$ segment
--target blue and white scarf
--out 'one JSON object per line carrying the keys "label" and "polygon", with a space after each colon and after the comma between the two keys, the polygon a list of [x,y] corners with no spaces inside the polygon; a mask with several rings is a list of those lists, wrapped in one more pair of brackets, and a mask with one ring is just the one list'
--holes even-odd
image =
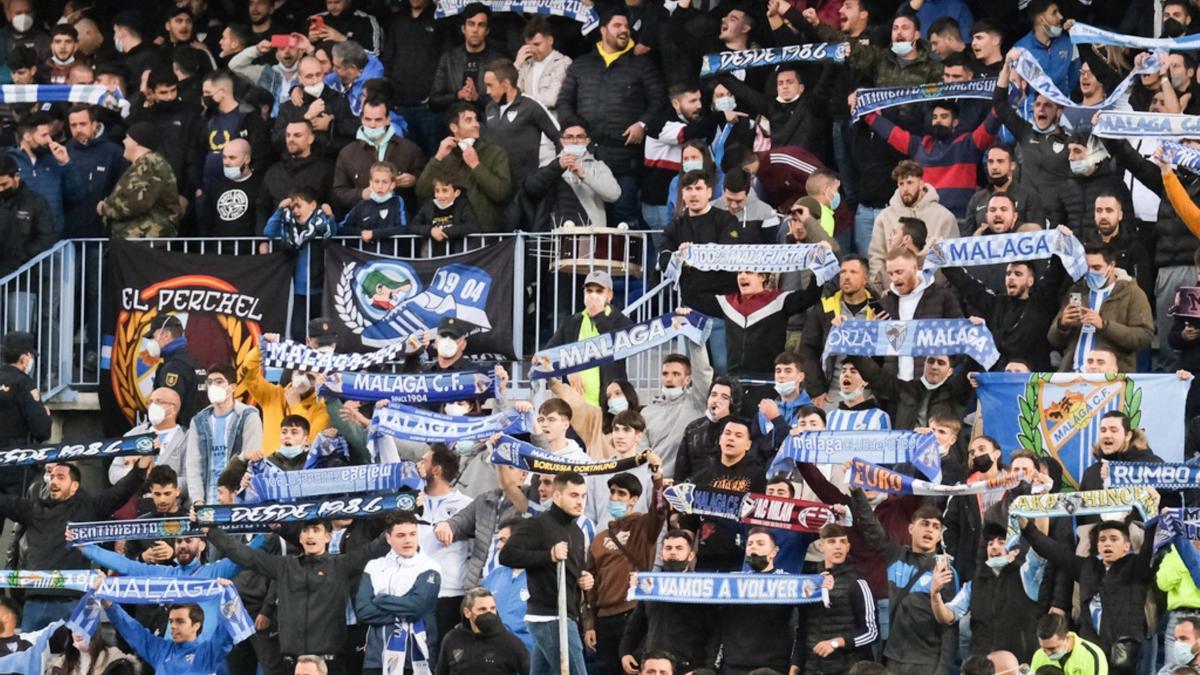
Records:
{"label": "blue and white scarf", "polygon": [[700,487],[686,482],[672,485],[663,489],[663,497],[672,509],[680,513],[728,519],[737,521],[741,519],[743,501],[747,493]]}
{"label": "blue and white scarf", "polygon": [[252,477],[248,495],[262,501],[276,501],[342,494],[368,492],[394,492],[400,490],[420,491],[425,485],[411,462],[363,465],[295,471],[263,471]]}
{"label": "blue and white scarf", "polygon": [[271,342],[263,341],[260,346],[264,368],[280,368],[312,373],[329,373],[335,371],[357,371],[395,361],[398,356],[403,357],[406,341],[401,340],[373,352],[346,354],[315,349],[303,344],[288,340],[280,342]]}
{"label": "blue and white scarf", "polygon": [[812,270],[820,286],[839,275],[840,267],[837,257],[829,247],[819,244],[783,244],[749,245],[693,244],[687,248],[681,259],[683,264],[701,271],[710,271],[780,273],[807,270]]}
{"label": "blue and white scarf", "polygon": [[[172,539],[180,537],[205,537],[204,531],[192,527],[190,519],[186,517],[179,518],[165,518],[86,522],[69,522],[67,526],[73,535],[68,544],[76,547],[97,543],[144,539]],[[243,533],[253,533],[268,532],[267,528],[255,527],[228,528],[230,532]]]}
{"label": "blue and white scarf", "polygon": [[255,634],[254,623],[245,609],[236,588],[231,584],[221,584],[221,580],[186,577],[169,577],[111,576],[105,578],[96,589],[88,590],[72,612],[67,624],[75,632],[89,636],[93,635],[100,622],[101,608],[99,600],[128,604],[168,605],[175,603],[197,603],[219,600],[221,623],[229,632],[235,644]]}
{"label": "blue and white scarf", "polygon": [[447,373],[395,374],[351,372],[336,372],[330,373],[321,389],[322,394],[346,399],[370,402],[387,399],[402,403],[439,403],[480,400],[494,396],[494,385],[492,377],[482,372],[470,371],[456,371]]}
{"label": "blue and white scarf", "polygon": [[810,431],[788,436],[772,461],[766,475],[790,471],[793,463],[832,464],[841,464],[856,458],[866,457],[879,464],[911,463],[931,480],[938,480],[941,474],[941,452],[935,436],[929,433],[922,434],[910,431]]}
{"label": "blue and white scarf", "polygon": [[385,435],[403,440],[421,443],[442,443],[484,439],[499,433],[530,433],[532,426],[531,413],[520,413],[513,410],[482,417],[453,416],[391,402],[386,408],[375,408],[371,424]]}
{"label": "blue and white scarf", "polygon": [[1188,35],[1177,38],[1149,38],[1122,34],[1102,29],[1082,22],[1076,21],[1069,32],[1069,36],[1073,44],[1093,44],[1132,48],[1149,51],[1159,50],[1172,51],[1195,51],[1200,50],[1200,35]]}
{"label": "blue and white scarf", "polygon": [[491,462],[495,465],[511,466],[539,474],[554,474],[574,471],[581,474],[609,474],[629,471],[646,462],[645,453],[632,457],[582,461],[567,459],[548,451],[509,436],[502,436],[496,444],[491,455]]}
{"label": "blue and white scarf", "polygon": [[352,493],[342,496],[282,502],[268,502],[251,504],[203,506],[196,510],[198,524],[202,526],[214,525],[221,526],[231,525],[238,528],[229,530],[243,532],[246,528],[274,523],[296,522],[331,519],[343,519],[375,517],[391,511],[412,511],[416,507],[415,491],[395,494],[382,492]]}
{"label": "blue and white scarf", "polygon": [[985,78],[959,82],[942,82],[908,86],[861,88],[856,90],[856,104],[852,121],[857,121],[864,116],[888,108],[917,103],[945,100],[970,99],[988,100],[992,98],[996,84],[996,78]]}
{"label": "blue and white scarf", "polygon": [[1148,489],[1138,487],[1018,496],[1009,506],[1008,549],[1015,548],[1019,535],[1018,518],[1067,517],[1097,515],[1116,512],[1126,512],[1132,508],[1137,509],[1144,520],[1156,513],[1158,508],[1158,498]]}
{"label": "blue and white scarf", "polygon": [[27,570],[0,570],[0,588],[13,589],[60,589],[80,591],[85,591],[91,587],[97,573],[93,570],[55,570],[49,571]]}
{"label": "blue and white scarf", "polygon": [[1179,114],[1143,112],[1107,111],[1101,113],[1092,131],[1093,135],[1105,138],[1129,139],[1136,138],[1172,138],[1177,139],[1200,138],[1200,116]]}
{"label": "blue and white scarf", "polygon": [[[487,0],[483,3],[494,13],[514,13],[539,14],[566,17],[581,24],[580,33],[586,35],[599,26],[599,15],[592,5],[581,0]],[[439,0],[436,6],[435,18],[440,19],[462,13],[463,9],[477,0]]]}
{"label": "blue and white scarf", "polygon": [[828,607],[829,601],[822,575],[798,575],[771,573],[638,572],[627,596],[627,600],[638,601],[724,605],[791,605],[821,602]]}
{"label": "blue and white scarf", "polygon": [[987,370],[998,361],[1000,356],[990,331],[985,324],[975,324],[966,319],[920,319],[905,321],[874,321],[854,320],[832,327],[825,343],[822,362],[832,354],[867,356],[923,356],[967,354]]}
{"label": "blue and white scarf", "polygon": [[382,656],[382,667],[383,675],[404,675],[408,650],[410,646],[415,648],[412,660],[412,675],[427,675],[431,672],[428,662],[429,650],[425,626],[422,618],[412,623],[404,621],[398,622],[386,641]]}
{"label": "blue and white scarf", "polygon": [[67,625],[62,619],[53,622],[46,627],[36,632],[36,637],[30,648],[0,657],[0,672],[9,673],[32,673],[55,672],[46,670],[46,653],[49,648],[49,643],[59,629]]}
{"label": "blue and white scarf", "polygon": [[545,349],[536,353],[532,359],[531,380],[537,380],[564,376],[568,374],[623,360],[681,337],[698,344],[704,341],[709,318],[695,311],[685,316],[668,313],[632,326],[601,334],[584,340]]}
{"label": "blue and white scarf", "polygon": [[1189,574],[1194,585],[1200,587],[1200,554],[1191,542],[1200,540],[1200,509],[1192,508],[1167,508],[1151,522],[1157,522],[1153,546],[1156,555],[1163,546],[1173,545]]}
{"label": "blue and white scarf", "polygon": [[73,461],[85,459],[104,459],[118,457],[152,454],[156,452],[155,443],[157,436],[155,431],[116,439],[92,442],[88,444],[68,443],[43,445],[35,448],[16,448],[0,452],[0,469],[13,467]]}
{"label": "blue and white scarf", "polygon": [[859,459],[855,459],[850,461],[849,486],[882,493],[943,497],[980,494],[1007,490],[1017,486],[1025,479],[1021,472],[1001,472],[993,479],[986,479],[951,485],[945,485],[913,478]]}
{"label": "blue and white scarf", "polygon": [[845,61],[848,51],[846,43],[807,43],[809,44],[789,45],[777,48],[755,48],[720,52],[705,55],[702,59],[700,76],[704,77],[743,69],[767,66],[775,66],[786,63],[799,62],[820,62],[841,63]]}
{"label": "blue and white scarf", "polygon": [[1073,279],[1078,280],[1087,273],[1087,266],[1083,245],[1073,234],[1064,235],[1059,229],[1023,232],[946,239],[935,242],[928,250],[921,273],[928,279],[932,279],[936,271],[943,267],[967,267],[1043,259],[1057,255]]}
{"label": "blue and white scarf", "polygon": [[126,113],[129,105],[119,90],[111,94],[104,85],[94,84],[0,84],[0,104],[56,102],[83,103],[102,106],[113,109],[120,109],[123,102]]}
{"label": "blue and white scarf", "polygon": [[1174,166],[1186,169],[1193,173],[1200,173],[1200,150],[1171,141],[1165,141],[1160,144],[1163,155],[1163,161]]}
{"label": "blue and white scarf", "polygon": [[1018,60],[1010,64],[1018,75],[1037,92],[1064,108],[1064,117],[1069,113],[1073,126],[1082,129],[1091,127],[1091,115],[1098,111],[1106,110],[1122,100],[1128,90],[1141,75],[1155,73],[1159,71],[1163,54],[1156,52],[1147,57],[1139,68],[1134,68],[1131,73],[1114,88],[1105,99],[1098,104],[1089,106],[1076,103],[1060,91],[1035,58],[1023,49]]}
{"label": "blue and white scarf", "polygon": [[1200,487],[1200,467],[1182,463],[1107,461],[1108,477],[1104,482],[1104,488],[1142,487],[1153,488],[1160,490],[1170,490],[1191,489]]}
{"label": "blue and white scarf", "polygon": [[348,464],[350,460],[349,445],[345,438],[340,436],[330,437],[323,434],[318,434],[316,439],[310,446],[303,469],[307,470],[315,468],[322,462],[335,455],[341,455]]}

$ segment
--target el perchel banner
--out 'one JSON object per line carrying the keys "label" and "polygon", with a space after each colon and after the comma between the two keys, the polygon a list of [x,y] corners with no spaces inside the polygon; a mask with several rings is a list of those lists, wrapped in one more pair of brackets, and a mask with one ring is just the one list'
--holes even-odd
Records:
{"label": "el perchel banner", "polygon": [[407,259],[376,255],[344,247],[326,247],[325,255],[324,311],[337,325],[339,331],[337,348],[340,353],[373,350],[437,327],[442,318],[450,317],[476,326],[477,330],[469,338],[468,353],[486,358],[512,358],[514,353],[512,328],[514,279],[513,260],[515,240],[510,239],[469,253],[430,259]]}
{"label": "el perchel banner", "polygon": [[183,325],[190,353],[199,369],[213,363],[232,363],[240,370],[262,332],[281,332],[286,326],[292,264],[284,254],[241,256],[172,253],[143,243],[115,240],[109,243],[103,315],[103,342],[100,367],[100,396],[107,427],[113,434],[124,432],[146,406],[153,387],[154,373],[163,358],[147,352],[145,339],[152,321],[163,313],[176,316]]}

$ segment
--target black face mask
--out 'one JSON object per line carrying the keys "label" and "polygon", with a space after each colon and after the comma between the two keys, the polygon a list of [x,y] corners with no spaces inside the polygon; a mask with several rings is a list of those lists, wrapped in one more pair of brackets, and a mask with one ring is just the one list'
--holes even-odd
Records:
{"label": "black face mask", "polygon": [[761,572],[767,569],[770,564],[770,562],[766,556],[757,554],[751,554],[747,556],[748,565],[754,572]]}
{"label": "black face mask", "polygon": [[1167,19],[1163,22],[1162,29],[1162,33],[1164,37],[1176,38],[1184,35],[1186,30],[1184,24],[1177,20],[1173,19]]}
{"label": "black face mask", "polygon": [[975,457],[972,461],[972,469],[977,472],[984,473],[988,472],[993,467],[993,458],[989,455],[986,454]]}
{"label": "black face mask", "polygon": [[949,139],[952,135],[953,131],[949,126],[939,125],[933,125],[930,131],[930,135],[932,136],[937,140],[944,140]]}
{"label": "black face mask", "polygon": [[1010,176],[1005,175],[999,176],[994,176],[988,175],[988,182],[991,187],[995,188],[999,188],[1010,180]]}
{"label": "black face mask", "polygon": [[218,111],[218,106],[212,96],[202,96],[202,103],[205,109],[210,112],[214,112],[214,113]]}
{"label": "black face mask", "polygon": [[0,190],[0,201],[8,201],[12,199],[15,195],[17,191],[17,187],[13,187],[5,190]]}
{"label": "black face mask", "polygon": [[502,629],[502,623],[497,614],[489,612],[475,617],[474,622],[481,634],[490,635],[499,633]]}
{"label": "black face mask", "polygon": [[687,561],[676,561],[673,560],[669,561],[663,561],[662,566],[662,570],[665,572],[682,572],[686,571],[688,563]]}

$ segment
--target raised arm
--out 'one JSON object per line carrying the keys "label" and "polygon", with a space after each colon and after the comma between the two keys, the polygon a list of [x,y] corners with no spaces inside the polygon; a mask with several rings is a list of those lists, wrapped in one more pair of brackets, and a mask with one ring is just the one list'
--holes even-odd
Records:
{"label": "raised arm", "polygon": [[283,575],[286,567],[286,558],[282,556],[269,554],[259,550],[252,549],[239,538],[226,533],[217,527],[209,527],[207,534],[208,540],[219,548],[227,557],[243,567],[247,568],[270,578],[278,578]]}
{"label": "raised arm", "polygon": [[904,546],[894,541],[882,526],[868,500],[864,491],[858,488],[852,488],[850,492],[851,502],[851,509],[856,527],[860,530],[867,544],[877,551],[882,557],[890,562],[899,558],[904,553]]}

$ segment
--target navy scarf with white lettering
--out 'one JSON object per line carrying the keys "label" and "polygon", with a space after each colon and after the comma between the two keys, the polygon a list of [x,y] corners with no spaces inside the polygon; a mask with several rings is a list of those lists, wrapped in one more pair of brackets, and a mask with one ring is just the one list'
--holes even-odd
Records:
{"label": "navy scarf with white lettering", "polygon": [[273,501],[362,492],[393,492],[404,489],[420,491],[424,484],[412,463],[400,462],[398,463],[364,465],[294,471],[264,471],[253,476],[247,499]]}
{"label": "navy scarf with white lettering", "polygon": [[[68,522],[71,535],[67,543],[76,547],[97,543],[145,539],[172,539],[180,537],[203,537],[204,533],[199,529],[194,528],[188,517],[175,518],[136,519],[89,522]],[[240,533],[253,533],[266,532],[268,528],[238,528],[231,530]]]}
{"label": "navy scarf with white lettering", "polygon": [[996,84],[996,78],[985,78],[959,82],[946,82],[905,86],[866,88],[856,89],[856,100],[853,121],[857,121],[865,115],[885,109],[909,104],[945,100],[972,99],[991,100]]}
{"label": "navy scarf with white lettering", "polygon": [[530,414],[508,411],[483,417],[453,416],[392,402],[386,408],[376,408],[371,422],[380,432],[397,439],[422,443],[445,443],[449,441],[477,440],[487,438],[499,433],[527,433],[531,432]]}
{"label": "navy scarf with white lettering", "polygon": [[827,606],[829,602],[823,575],[796,575],[777,573],[638,572],[627,596],[627,600],[636,601],[728,605],[789,605],[822,602]]}
{"label": "navy scarf with white lettering", "polygon": [[202,506],[196,510],[197,522],[200,526],[217,525],[224,529],[226,525],[234,526],[230,531],[244,531],[255,526],[263,526],[273,523],[297,522],[330,519],[344,519],[376,517],[392,511],[413,511],[416,504],[415,491],[405,491],[397,494],[380,492],[362,493],[351,493],[344,496],[307,499],[284,502],[268,502],[249,504]]}
{"label": "navy scarf with white lettering", "polygon": [[0,452],[0,469],[11,467],[73,461],[84,459],[109,458],[152,454],[156,451],[155,444],[157,434],[152,432],[85,444],[72,443],[51,444],[30,448],[16,448]]}
{"label": "navy scarf with white lettering", "polygon": [[329,373],[335,371],[357,371],[397,360],[398,354],[402,357],[407,342],[399,341],[370,353],[341,354],[312,348],[306,345],[289,340],[281,342],[271,342],[263,341],[260,345],[263,367],[268,368],[279,368],[314,373]]}
{"label": "navy scarf with white lettering", "polygon": [[[592,4],[579,0],[488,0],[485,4],[492,13],[507,12],[560,16],[580,23],[580,33],[586,35],[599,26],[599,16]],[[462,13],[475,0],[440,0],[436,5],[435,18],[440,19]]]}
{"label": "navy scarf with white lettering", "polygon": [[742,504],[746,493],[710,488],[699,487],[694,484],[685,482],[672,485],[663,489],[663,496],[672,509],[680,513],[720,518],[737,521],[741,520]]}
{"label": "navy scarf with white lettering", "polygon": [[810,431],[788,436],[773,460],[766,474],[771,475],[781,471],[791,471],[791,463],[841,464],[855,458],[866,457],[879,464],[911,463],[931,480],[937,480],[941,473],[941,452],[935,436],[930,433],[919,433],[908,431]]}
{"label": "navy scarf with white lettering", "polygon": [[966,319],[920,319],[905,321],[874,321],[852,320],[832,327],[826,340],[822,363],[830,354],[840,354],[864,356],[924,356],[966,354],[988,370],[998,361],[1000,356],[991,333],[985,324],[976,324]]}
{"label": "navy scarf with white lettering", "polygon": [[725,51],[705,55],[702,60],[700,76],[704,77],[749,68],[777,65],[794,62],[820,62],[843,63],[848,51],[845,43],[807,43],[809,44],[789,45],[777,48],[755,48],[739,50]]}
{"label": "navy scarf with white lettering", "polygon": [[343,372],[330,373],[321,389],[322,393],[344,399],[372,402],[386,399],[397,402],[419,404],[482,400],[493,396],[494,389],[492,377],[482,372],[464,371],[433,373],[394,374]]}
{"label": "navy scarf with white lettering", "polygon": [[995,478],[972,481],[953,485],[945,485],[913,478],[859,459],[852,459],[848,481],[850,486],[872,491],[893,494],[945,497],[980,494],[1007,490],[1019,485],[1024,478],[1021,472],[1000,472]]}
{"label": "navy scarf with white lettering", "polygon": [[929,247],[921,273],[928,279],[932,279],[937,269],[944,267],[966,267],[1042,259],[1057,255],[1073,279],[1078,280],[1088,271],[1083,246],[1073,234],[1065,235],[1058,230],[1042,230],[1034,232],[1023,232],[945,239],[936,242]]}
{"label": "navy scarf with white lettering", "polygon": [[126,604],[168,605],[176,603],[198,603],[215,600],[220,600],[220,620],[232,637],[235,643],[247,639],[255,632],[254,623],[245,609],[236,588],[231,584],[222,584],[222,580],[185,577],[170,577],[166,578],[129,576],[111,577],[105,578],[96,589],[89,590],[79,602],[71,614],[68,624],[75,632],[91,636],[99,625],[101,611],[100,600]]}
{"label": "navy scarf with white lettering", "polygon": [[582,474],[608,474],[629,471],[646,462],[645,453],[632,457],[582,461],[567,459],[548,451],[509,436],[502,436],[496,444],[491,455],[491,462],[495,465],[511,466],[539,474],[554,474],[568,472],[574,472]]}
{"label": "navy scarf with white lettering", "polygon": [[1108,477],[1104,482],[1105,488],[1146,487],[1167,490],[1192,489],[1200,487],[1200,467],[1182,463],[1105,461],[1108,467]]}
{"label": "navy scarf with white lettering", "polygon": [[692,312],[685,316],[668,313],[638,324],[583,340],[542,350],[536,353],[532,359],[531,379],[536,380],[558,377],[622,360],[666,343],[681,336],[699,345],[704,341],[709,318],[702,314]]}

